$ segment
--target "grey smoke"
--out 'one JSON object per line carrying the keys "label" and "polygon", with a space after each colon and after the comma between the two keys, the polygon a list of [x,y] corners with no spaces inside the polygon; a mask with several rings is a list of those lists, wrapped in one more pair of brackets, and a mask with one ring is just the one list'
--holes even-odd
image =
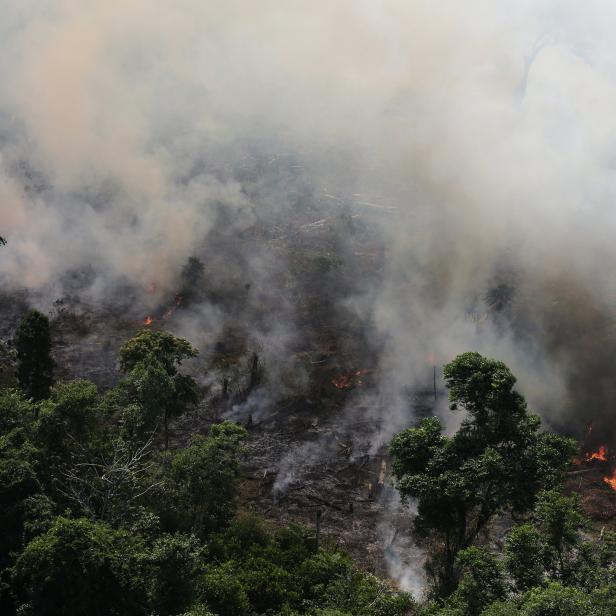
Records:
{"label": "grey smoke", "polygon": [[[360,277],[333,297],[332,306],[366,325],[380,377],[369,397],[350,397],[347,410],[349,430],[357,410],[380,421],[371,439],[373,453],[413,420],[408,392],[430,386],[433,364],[440,366],[469,348],[506,361],[519,377],[519,388],[547,422],[577,434],[591,420],[613,441],[616,280],[615,213],[616,109],[616,6],[607,0],[444,1],[416,0],[259,1],[111,0],[105,2],[8,0],[0,13],[0,231],[10,242],[0,252],[0,281],[4,289],[27,289],[45,310],[77,280],[80,294],[94,303],[124,300],[137,309],[153,307],[174,293],[182,266],[190,255],[207,255],[209,281],[222,298],[235,292],[234,302],[198,305],[178,318],[175,328],[205,350],[225,333],[227,314],[242,311],[270,374],[269,389],[247,403],[256,416],[265,418],[275,397],[306,388],[314,356],[297,360],[296,306],[284,283],[294,255],[279,248],[284,241],[302,242],[341,220],[360,221],[372,229],[384,254],[378,280]],[[317,444],[283,460],[278,488],[293,480],[297,460],[320,456]],[[267,242],[254,236],[256,219],[271,222]],[[504,285],[514,289],[501,304],[485,298]],[[344,254],[345,234],[340,231],[336,246]],[[154,279],[158,289],[152,297],[146,290]],[[294,215],[302,222],[299,232],[290,221]],[[438,412],[448,418],[442,396]]]}

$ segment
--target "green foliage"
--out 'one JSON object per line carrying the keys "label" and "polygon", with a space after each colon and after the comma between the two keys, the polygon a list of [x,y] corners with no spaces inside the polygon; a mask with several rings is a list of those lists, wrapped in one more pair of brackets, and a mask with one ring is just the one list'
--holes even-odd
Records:
{"label": "green foliage", "polygon": [[549,490],[543,492],[539,495],[535,509],[535,522],[538,530],[541,534],[546,545],[545,564],[548,571],[555,579],[566,580],[572,575],[575,558],[575,549],[581,542],[580,532],[586,524],[585,518],[579,510],[579,500],[576,495],[572,496],[565,496],[555,490]]}
{"label": "green foliage", "polygon": [[96,384],[86,380],[76,380],[71,382],[58,384],[52,388],[49,399],[40,404],[37,433],[46,448],[58,445],[57,441],[61,439],[66,447],[66,440],[73,440],[82,441],[87,440],[100,424],[100,419],[97,414],[96,406],[99,400]]}
{"label": "green foliage", "polygon": [[160,420],[165,417],[168,408],[172,405],[175,395],[174,381],[161,364],[153,355],[143,360],[138,362],[131,371],[124,383],[130,400],[136,402],[125,407],[128,412],[123,413],[124,427],[124,435],[134,440],[143,439],[146,434],[153,431]]}
{"label": "green foliage", "polygon": [[48,399],[40,403],[38,411],[38,420],[35,425],[36,431],[33,439],[40,452],[39,475],[55,498],[59,499],[66,473],[77,463],[88,463],[88,453],[99,445],[103,436],[102,418],[98,410],[99,397],[95,384],[85,380],[77,380],[69,383],[59,383],[52,388]]}
{"label": "green foliage", "polygon": [[393,472],[400,492],[404,498],[415,497],[418,502],[418,514],[414,521],[415,529],[419,536],[431,540],[433,555],[429,560],[427,570],[434,580],[434,589],[437,595],[446,596],[454,590],[459,576],[457,561],[458,552],[470,546],[495,515],[507,511],[515,513],[525,512],[533,505],[535,497],[542,487],[560,481],[575,447],[574,441],[551,434],[539,433],[539,417],[528,413],[524,398],[513,389],[516,379],[502,362],[485,358],[477,353],[464,353],[443,368],[449,390],[452,409],[463,409],[466,415],[458,432],[451,437],[442,436],[440,421],[435,418],[425,419],[415,428],[408,429],[395,436],[390,445],[393,462]]}
{"label": "green foliage", "polygon": [[1,390],[0,395],[0,564],[0,571],[9,564],[9,553],[21,547],[26,519],[26,503],[29,498],[40,493],[41,485],[36,472],[36,450],[30,442],[34,417],[34,408],[30,401],[26,400],[23,393],[13,390]]}
{"label": "green foliage", "polygon": [[22,441],[29,435],[25,433],[30,431],[34,421],[35,415],[35,409],[31,402],[25,398],[24,393],[14,389],[5,389],[0,391],[0,436],[5,439],[11,440],[15,440],[18,432]]}
{"label": "green foliage", "polygon": [[18,387],[14,363],[14,354],[4,343],[0,341],[0,390]]}
{"label": "green foliage", "polygon": [[53,524],[56,508],[55,504],[49,497],[42,493],[36,493],[24,499],[22,507],[23,515],[23,538],[26,543],[35,537],[48,531]]}
{"label": "green foliage", "polygon": [[212,425],[210,433],[207,437],[197,435],[192,438],[189,446],[177,452],[172,459],[170,473],[170,487],[173,491],[172,500],[173,509],[178,513],[178,520],[181,528],[190,528],[200,536],[205,536],[214,531],[223,529],[233,516],[238,492],[239,456],[242,451],[242,443],[247,434],[244,428],[229,422]]}
{"label": "green foliage", "polygon": [[323,599],[326,607],[332,608],[358,616],[401,616],[410,612],[414,607],[414,603],[410,596],[403,593],[395,593],[383,582],[374,576],[358,572],[355,568],[351,568],[345,575],[337,576],[327,584],[324,590]]}
{"label": "green foliage", "polygon": [[35,470],[30,462],[17,454],[4,456],[0,460],[0,570],[8,565],[10,552],[21,547],[21,541],[26,519],[25,503],[27,499],[39,493],[41,488]]}
{"label": "green foliage", "polygon": [[545,548],[542,537],[538,529],[531,524],[522,524],[512,529],[506,538],[505,549],[505,566],[512,579],[516,589],[522,592],[541,585],[544,577],[544,570]]}
{"label": "green foliage", "polygon": [[85,614],[105,616],[116,613],[145,614],[145,598],[139,588],[140,580],[134,578],[131,568],[131,555],[136,551],[133,538],[124,533],[113,530],[105,524],[84,519],[58,518],[48,532],[33,539],[18,558],[13,569],[13,579],[22,607],[21,613],[39,616],[81,616]]}
{"label": "green foliage", "polygon": [[524,616],[580,616],[591,611],[591,602],[589,597],[584,593],[574,588],[565,587],[557,583],[552,583],[545,588],[538,588],[532,589],[524,599],[521,606],[520,613]]}
{"label": "green foliage", "polygon": [[593,589],[610,582],[610,571],[616,555],[616,538],[612,532],[605,533],[598,541],[585,541],[583,533],[589,526],[589,520],[580,512],[578,495],[566,496],[553,489],[539,493],[532,518],[533,522],[514,527],[507,537],[505,547],[505,563],[517,590],[522,591],[538,586],[546,579],[585,589]]}
{"label": "green foliage", "polygon": [[219,616],[247,616],[250,612],[250,606],[247,594],[237,574],[236,568],[231,560],[219,566],[213,568],[203,575],[197,586],[198,592],[202,600]]}
{"label": "green foliage", "polygon": [[195,354],[188,342],[162,332],[142,332],[122,348],[121,359],[127,379],[101,397],[92,383],[81,380],[53,385],[45,399],[34,402],[19,391],[0,388],[0,611],[9,615],[32,616],[122,615],[139,616],[260,616],[408,616],[417,612],[410,596],[395,591],[374,576],[359,571],[347,555],[327,547],[316,550],[313,531],[294,524],[277,529],[255,514],[238,514],[239,472],[247,432],[240,426],[227,422],[212,426],[207,436],[193,435],[187,447],[160,453],[152,435],[157,423],[180,413],[198,395],[194,379],[178,371],[183,360]]}
{"label": "green foliage", "polygon": [[17,353],[17,360],[18,364],[17,373],[19,383],[23,390],[35,401],[41,400],[47,397],[53,381],[53,361],[51,355],[51,338],[48,318],[38,311],[33,310],[25,316],[18,327],[15,337],[15,346]]}
{"label": "green foliage", "polygon": [[[120,353],[126,381],[101,397],[93,384],[83,380],[52,387],[47,399],[34,403],[17,390],[0,389],[0,610],[6,614],[35,615],[119,614],[169,616],[410,616],[420,609],[407,594],[396,592],[374,576],[359,571],[345,553],[327,547],[316,550],[313,532],[296,524],[276,529],[255,514],[237,514],[240,462],[247,433],[242,427],[228,422],[212,426],[207,436],[194,435],[186,447],[163,453],[155,448],[152,434],[158,424],[182,412],[198,395],[193,378],[179,372],[180,363],[196,353],[188,342],[164,332],[145,331],[126,344]],[[453,404],[467,413],[458,433],[444,437],[439,420],[430,418],[396,436],[391,447],[394,471],[402,496],[418,498],[416,529],[432,548],[431,569],[443,599],[424,605],[423,616],[612,616],[616,611],[616,534],[608,532],[591,541],[576,498],[540,488],[557,486],[572,448],[572,441],[539,431],[539,420],[527,411],[524,400],[513,389],[516,380],[502,363],[466,353],[444,368]],[[534,505],[533,513],[507,535],[503,557],[471,544],[499,512],[525,513]]]}
{"label": "green foliage", "polygon": [[595,591],[591,593],[591,601],[597,616],[613,616],[616,612],[616,583],[612,581],[612,582],[595,590]]}
{"label": "green foliage", "polygon": [[183,616],[215,616],[205,605],[201,604],[196,604],[188,611],[181,615]]}
{"label": "green foliage", "polygon": [[197,356],[197,350],[185,339],[177,337],[165,331],[154,331],[145,328],[120,348],[120,366],[123,372],[128,373],[139,363],[153,356],[162,365],[169,375],[174,376],[177,372],[177,368],[185,359]]}
{"label": "green foliage", "polygon": [[264,613],[270,610],[278,611],[287,603],[294,604],[298,602],[299,596],[296,588],[297,580],[291,572],[279,566],[267,558],[261,557],[252,557],[245,560],[237,574],[237,577],[244,588],[249,602],[253,609],[258,613]]}
{"label": "green foliage", "polygon": [[456,590],[449,598],[447,602],[447,606],[468,616],[478,616],[487,607],[496,601],[503,599],[506,595],[506,586],[500,564],[493,555],[485,549],[470,547],[460,552],[459,559],[461,570],[461,580]]}
{"label": "green foliage", "polygon": [[178,534],[164,535],[155,540],[145,556],[147,567],[146,579],[149,604],[156,614],[160,616],[172,616],[192,605],[195,600],[194,580],[204,570],[205,550],[195,536]]}
{"label": "green foliage", "polygon": [[170,418],[181,414],[191,405],[198,401],[198,389],[195,380],[190,376],[178,372],[178,368],[184,360],[197,355],[197,350],[186,340],[163,331],[142,330],[120,349],[120,367],[128,376],[122,387],[126,395],[125,404],[137,403],[142,410],[143,415],[140,421],[136,418],[134,405],[127,417],[129,430],[126,434],[135,437],[142,436],[144,431],[151,430],[158,419],[163,420],[165,449],[169,447],[168,423]]}

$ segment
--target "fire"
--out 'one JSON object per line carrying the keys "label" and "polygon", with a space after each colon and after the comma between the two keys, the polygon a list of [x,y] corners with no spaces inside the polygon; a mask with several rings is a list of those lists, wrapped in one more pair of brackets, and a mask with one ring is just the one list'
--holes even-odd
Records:
{"label": "fire", "polygon": [[353,375],[341,375],[334,377],[331,381],[334,386],[339,389],[345,389],[350,387],[353,385],[352,378]]}
{"label": "fire", "polygon": [[616,469],[614,469],[611,476],[606,476],[602,479],[606,484],[610,486],[611,489],[616,491]]}
{"label": "fire", "polygon": [[[165,321],[172,317],[175,312],[177,308],[181,306],[183,299],[182,295],[180,293],[176,293],[174,297],[174,305],[171,306],[160,316],[155,317],[151,315],[146,316],[143,321],[144,326],[151,326],[155,320]],[[155,290],[155,283],[151,283],[153,284]]]}
{"label": "fire", "polygon": [[331,383],[338,389],[348,389],[354,386],[361,386],[363,382],[361,377],[366,374],[372,372],[372,370],[366,369],[362,369],[355,372],[348,374],[340,375],[332,378]]}
{"label": "fire", "polygon": [[585,460],[588,461],[596,460],[603,461],[607,461],[607,450],[605,446],[601,445],[597,451],[585,454]]}

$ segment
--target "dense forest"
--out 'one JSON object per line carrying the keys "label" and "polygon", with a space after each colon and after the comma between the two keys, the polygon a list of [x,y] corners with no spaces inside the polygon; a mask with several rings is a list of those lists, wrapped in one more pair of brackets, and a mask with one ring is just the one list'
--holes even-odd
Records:
{"label": "dense forest", "polygon": [[[169,440],[169,425],[199,401],[199,387],[182,363],[198,353],[190,342],[162,330],[143,329],[121,347],[118,360],[124,376],[118,385],[102,393],[89,381],[55,382],[48,318],[34,310],[21,321],[11,351],[4,349],[0,397],[1,607],[3,614],[70,616],[90,614],[102,615],[335,616],[574,616],[580,614],[607,616],[616,613],[616,533],[595,530],[581,511],[577,496],[560,488],[577,445],[572,440],[543,430],[515,388],[516,379],[504,364],[475,353],[463,353],[444,368],[453,413],[464,413],[461,427],[447,437],[438,418],[425,418],[397,435],[390,444],[394,481],[403,498],[415,503],[413,539],[424,548],[427,587],[419,598],[397,590],[393,584],[361,570],[331,537],[321,538],[311,529],[295,524],[275,525],[240,505],[239,478],[245,455],[246,426],[226,421],[211,425],[205,434],[194,434],[185,445]],[[497,521],[507,520],[507,530],[500,545],[489,540]]]}

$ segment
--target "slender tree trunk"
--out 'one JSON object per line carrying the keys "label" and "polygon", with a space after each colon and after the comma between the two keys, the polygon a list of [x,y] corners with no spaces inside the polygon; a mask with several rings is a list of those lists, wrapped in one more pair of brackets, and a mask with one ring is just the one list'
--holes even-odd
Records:
{"label": "slender tree trunk", "polygon": [[169,442],[168,427],[168,413],[166,409],[165,408],[164,417],[164,448],[166,452],[168,449]]}

